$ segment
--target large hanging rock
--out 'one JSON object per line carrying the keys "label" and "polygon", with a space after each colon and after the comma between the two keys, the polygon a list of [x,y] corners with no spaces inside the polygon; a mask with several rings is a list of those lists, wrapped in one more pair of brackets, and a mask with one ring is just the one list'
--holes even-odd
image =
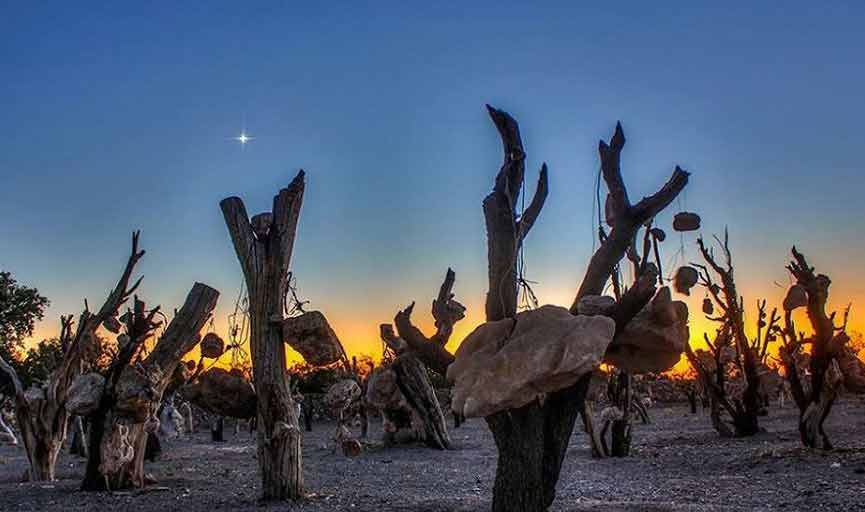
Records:
{"label": "large hanging rock", "polygon": [[65,405],[68,412],[72,415],[86,416],[96,411],[103,394],[105,380],[103,376],[94,372],[77,376],[73,381],[67,392],[68,393]]}
{"label": "large hanging rock", "polygon": [[692,267],[687,265],[678,268],[674,277],[674,287],[677,292],[690,296],[690,289],[696,285],[699,279],[698,271]]}
{"label": "large hanging rock", "polygon": [[808,297],[806,289],[802,285],[794,284],[789,288],[783,301],[783,307],[785,311],[791,311],[797,309],[797,308],[806,306],[808,302]]}
{"label": "large hanging rock", "polygon": [[200,344],[201,355],[206,358],[215,359],[219,358],[225,352],[225,343],[221,337],[214,333],[209,333],[205,335]]}
{"label": "large hanging rock", "polygon": [[691,212],[680,212],[674,215],[673,224],[673,229],[678,232],[682,232],[695,231],[700,229],[701,221],[700,217],[698,214]]}
{"label": "large hanging rock", "polygon": [[686,303],[679,301],[672,301],[669,287],[662,287],[655,296],[627,325],[610,346],[605,356],[604,361],[630,373],[655,373],[669,370],[679,361],[689,336],[688,321],[688,309]]}
{"label": "large hanging rock", "polygon": [[257,405],[257,398],[252,384],[239,374],[227,371],[221,368],[212,368],[198,376],[197,381],[180,389],[181,397],[211,413],[221,416],[243,419],[255,418]]}
{"label": "large hanging rock", "polygon": [[283,322],[283,340],[303,356],[306,362],[314,366],[323,366],[331,364],[345,357],[345,352],[335,332],[329,325],[323,314],[318,311],[311,311],[295,317],[286,318]]}
{"label": "large hanging rock", "polygon": [[452,409],[466,417],[486,416],[504,410],[524,406],[537,398],[540,394],[552,392],[572,385],[582,376],[598,367],[615,331],[615,324],[612,319],[602,316],[571,315],[566,308],[548,305],[536,309],[520,313],[515,318],[482,324],[463,341],[455,355],[456,359],[447,372],[447,379],[454,384]]}

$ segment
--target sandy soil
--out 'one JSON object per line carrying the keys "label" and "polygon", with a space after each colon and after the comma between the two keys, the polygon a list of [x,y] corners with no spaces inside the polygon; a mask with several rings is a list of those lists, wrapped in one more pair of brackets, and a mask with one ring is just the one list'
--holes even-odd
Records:
{"label": "sandy soil", "polygon": [[[653,424],[636,426],[634,455],[626,459],[592,460],[583,433],[573,437],[553,510],[692,510],[699,511],[744,510],[865,510],[865,403],[844,401],[833,410],[826,427],[838,449],[826,454],[800,449],[794,409],[775,410],[762,422],[767,432],[746,440],[719,440],[703,414],[689,415],[684,405],[652,409]],[[471,511],[489,508],[496,458],[494,443],[482,420],[473,420],[451,433],[457,449],[444,453],[417,446],[377,448],[351,460],[333,453],[325,446],[333,425],[319,424],[304,439],[304,469],[309,498],[295,507],[285,504],[267,506],[268,510],[326,511],[337,510]],[[146,467],[158,480],[158,484],[140,493],[85,493],[77,490],[83,471],[83,460],[64,453],[58,466],[58,481],[51,484],[19,483],[27,461],[21,448],[0,447],[0,510],[76,511],[80,510],[169,511],[257,510],[259,493],[254,446],[246,432],[219,445],[210,442],[207,432],[169,442],[161,460]]]}

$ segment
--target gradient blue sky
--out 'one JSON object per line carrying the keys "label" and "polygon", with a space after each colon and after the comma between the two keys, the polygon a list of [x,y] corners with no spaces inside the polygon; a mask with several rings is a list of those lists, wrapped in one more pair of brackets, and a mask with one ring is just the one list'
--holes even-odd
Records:
{"label": "gradient blue sky", "polygon": [[[591,212],[597,139],[609,137],[617,119],[622,119],[628,137],[623,168],[633,198],[655,191],[677,163],[694,173],[683,205],[702,214],[706,234],[730,226],[741,290],[750,302],[761,294],[777,301],[788,278],[782,266],[794,241],[833,279],[836,302],[865,299],[863,217],[865,86],[865,2],[719,3],[713,7],[693,2],[612,2],[603,6],[518,2],[437,4],[406,2],[287,3],[191,2],[5,2],[0,2],[0,265],[54,301],[39,335],[55,332],[59,314],[79,311],[82,297],[101,302],[123,265],[131,229],[142,229],[144,297],[167,308],[177,307],[194,280],[221,289],[220,325],[237,292],[241,277],[217,204],[226,195],[240,195],[252,213],[269,208],[271,197],[301,167],[308,171],[307,189],[294,261],[302,295],[327,314],[352,352],[376,352],[377,325],[414,298],[421,303],[417,318],[427,325],[428,305],[448,265],[457,270],[457,295],[471,310],[458,335],[480,321],[485,287],[485,239],[480,204],[501,162],[500,143],[482,105],[487,102],[511,112],[520,122],[527,150],[530,186],[542,161],[549,163],[551,194],[527,245],[528,269],[543,302],[568,304],[591,252]],[[244,124],[254,140],[243,149],[231,139]],[[690,258],[695,256],[693,237],[685,238]],[[671,256],[679,242],[675,238],[664,250]]]}

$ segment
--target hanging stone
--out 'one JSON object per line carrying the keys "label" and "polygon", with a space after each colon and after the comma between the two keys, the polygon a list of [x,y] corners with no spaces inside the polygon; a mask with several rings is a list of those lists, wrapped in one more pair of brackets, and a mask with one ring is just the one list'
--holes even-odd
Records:
{"label": "hanging stone", "polygon": [[787,311],[791,311],[800,307],[803,307],[807,305],[808,299],[807,293],[804,287],[798,284],[795,284],[789,288],[783,302],[783,308]]}
{"label": "hanging stone", "polygon": [[200,345],[201,353],[203,357],[214,359],[219,358],[224,352],[224,342],[221,337],[220,337],[214,333],[207,333],[204,337]]}
{"label": "hanging stone", "polygon": [[665,233],[662,229],[658,228],[652,228],[650,231],[651,235],[659,242],[664,242],[666,237]]}
{"label": "hanging stone", "polygon": [[701,220],[698,214],[691,212],[680,212],[675,215],[673,221],[673,229],[678,232],[682,232],[695,231],[701,228]]}
{"label": "hanging stone", "polygon": [[697,270],[690,266],[683,266],[678,268],[674,277],[674,287],[677,292],[687,295],[690,295],[690,289],[697,284],[699,276]]}
{"label": "hanging stone", "polygon": [[180,394],[184,399],[212,414],[234,418],[247,419],[255,417],[257,408],[257,397],[251,383],[243,377],[221,368],[215,367],[202,373],[195,382],[180,388]]}
{"label": "hanging stone", "polygon": [[303,356],[305,361],[313,366],[324,366],[336,362],[345,357],[345,352],[340,341],[323,314],[318,311],[310,311],[298,316],[286,318],[283,322],[283,337],[284,341]]}
{"label": "hanging stone", "polygon": [[706,315],[712,315],[714,312],[714,308],[712,300],[707,297],[703,299],[702,310]]}

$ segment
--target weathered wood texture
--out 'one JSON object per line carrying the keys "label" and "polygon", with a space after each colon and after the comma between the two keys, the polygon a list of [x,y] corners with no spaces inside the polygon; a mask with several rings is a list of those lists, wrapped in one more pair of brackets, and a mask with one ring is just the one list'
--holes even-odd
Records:
{"label": "weathered wood texture", "polygon": [[[762,400],[760,396],[761,378],[758,368],[759,356],[751,341],[746,335],[744,323],[744,313],[736,286],[728,235],[726,231],[723,240],[718,239],[724,260],[719,262],[714,253],[704,242],[702,237],[698,238],[698,246],[705,265],[695,264],[699,271],[698,276],[700,282],[719,311],[719,315],[709,318],[721,324],[714,342],[709,342],[706,337],[707,344],[715,359],[714,368],[709,368],[688,346],[686,355],[708,392],[713,403],[710,415],[713,425],[722,437],[728,436],[743,437],[755,435],[760,431],[758,419],[762,409]],[[726,379],[726,361],[722,361],[722,351],[735,348],[735,365],[742,373],[746,386],[741,397],[728,397],[724,383]],[[727,411],[731,420],[731,425],[726,425],[720,415],[721,410]],[[713,274],[717,276],[720,282],[716,284]]]}
{"label": "weathered wood texture", "polygon": [[422,423],[424,430],[424,441],[428,446],[439,449],[448,449],[452,446],[446,425],[446,421],[433,387],[428,376],[426,368],[415,354],[408,352],[397,357],[392,366],[397,375],[397,384],[411,407]]}
{"label": "weathered wood texture", "polygon": [[116,317],[119,309],[139,286],[141,279],[129,285],[135,265],[146,252],[138,249],[139,232],[134,232],[132,236],[132,250],[120,279],[99,310],[95,314],[86,309],[80,316],[77,328],[73,333],[73,322],[71,316],[61,318],[61,346],[65,348],[63,360],[45,385],[24,390],[17,375],[11,366],[0,358],[0,370],[6,374],[13,383],[14,388],[16,417],[30,465],[29,478],[35,481],[54,481],[56,461],[66,436],[69,416],[65,406],[68,390],[75,378],[81,373],[94,350],[95,331],[103,322]]}
{"label": "weathered wood texture", "polygon": [[[805,256],[793,246],[792,251],[793,258],[787,268],[796,281],[808,295],[805,304],[808,320],[814,333],[809,337],[798,331],[791,316],[796,305],[786,307],[784,317],[785,325],[782,331],[783,346],[781,350],[782,361],[785,367],[785,374],[791,387],[791,393],[800,411],[799,429],[802,443],[807,447],[829,450],[833,447],[823,427],[824,421],[830,412],[842,382],[842,376],[835,361],[842,354],[849,340],[846,330],[846,322],[839,327],[834,324],[835,313],[827,314],[826,309],[831,281],[825,274],[815,274],[815,269],[809,265]],[[810,377],[799,371],[797,361],[805,344],[810,344]]]}
{"label": "weathered wood texture", "polygon": [[[212,314],[220,292],[202,283],[195,283],[187,296],[183,305],[171,321],[153,349],[141,363],[116,369],[120,376],[112,388],[104,390],[100,409],[91,417],[94,425],[100,418],[103,433],[111,433],[124,424],[134,452],[131,460],[108,471],[103,459],[110,456],[102,452],[106,445],[93,439],[89,448],[93,456],[82,488],[98,491],[103,485],[108,485],[113,489],[132,487],[143,487],[145,483],[144,465],[148,434],[145,428],[145,421],[156,417],[166,389],[172,381],[181,359],[201,341],[200,332]],[[147,398],[132,400],[125,400],[130,396]],[[106,389],[113,381],[106,377]],[[141,343],[150,335],[142,334]]]}
{"label": "weathered wood texture", "polygon": [[[562,464],[577,417],[584,410],[583,403],[591,377],[590,373],[570,387],[547,395],[543,404],[536,402],[520,408],[501,412],[485,418],[495,438],[499,453],[493,500],[493,511],[543,511],[552,504]],[[516,269],[519,248],[542,209],[547,190],[547,169],[542,166],[536,194],[521,218],[516,211],[517,199],[524,180],[524,151],[516,121],[503,111],[488,107],[490,115],[502,138],[504,150],[504,162],[496,178],[494,190],[482,201],[487,230],[489,287],[486,300],[487,322],[515,316],[518,296]],[[578,301],[587,295],[601,295],[607,282],[633,242],[639,229],[672,202],[687,183],[689,174],[677,167],[670,179],[659,191],[634,205],[630,203],[620,169],[620,154],[626,140],[618,123],[609,145],[602,140],[599,145],[603,178],[610,192],[612,230],[592,257],[571,308],[571,313],[576,314]],[[630,289],[609,314],[617,321],[616,334],[649,302],[655,291],[653,284]]]}
{"label": "weathered wood texture", "polygon": [[257,215],[250,220],[242,200],[236,197],[225,198],[220,204],[235,250],[243,271],[249,296],[250,339],[253,367],[253,380],[258,397],[257,420],[257,453],[262,481],[263,499],[268,500],[298,500],[303,494],[301,432],[296,408],[290,392],[287,376],[282,324],[285,313],[285,299],[288,288],[288,273],[304,192],[304,172],[300,171],[290,184],[274,197],[272,211]]}
{"label": "weathered wood texture", "polygon": [[398,312],[394,320],[399,337],[394,334],[390,324],[382,324],[381,331],[382,339],[398,357],[393,361],[392,366],[397,378],[397,385],[414,413],[413,421],[418,421],[422,424],[413,426],[418,430],[422,430],[425,441],[429,446],[440,449],[450,449],[451,443],[444,414],[427,373],[427,367],[443,376],[455,358],[445,347],[454,329],[454,324],[464,318],[466,308],[454,299],[453,287],[455,283],[455,273],[449,267],[437,296],[432,303],[431,312],[435,322],[436,332],[429,338],[413,325],[411,318],[415,303]]}

